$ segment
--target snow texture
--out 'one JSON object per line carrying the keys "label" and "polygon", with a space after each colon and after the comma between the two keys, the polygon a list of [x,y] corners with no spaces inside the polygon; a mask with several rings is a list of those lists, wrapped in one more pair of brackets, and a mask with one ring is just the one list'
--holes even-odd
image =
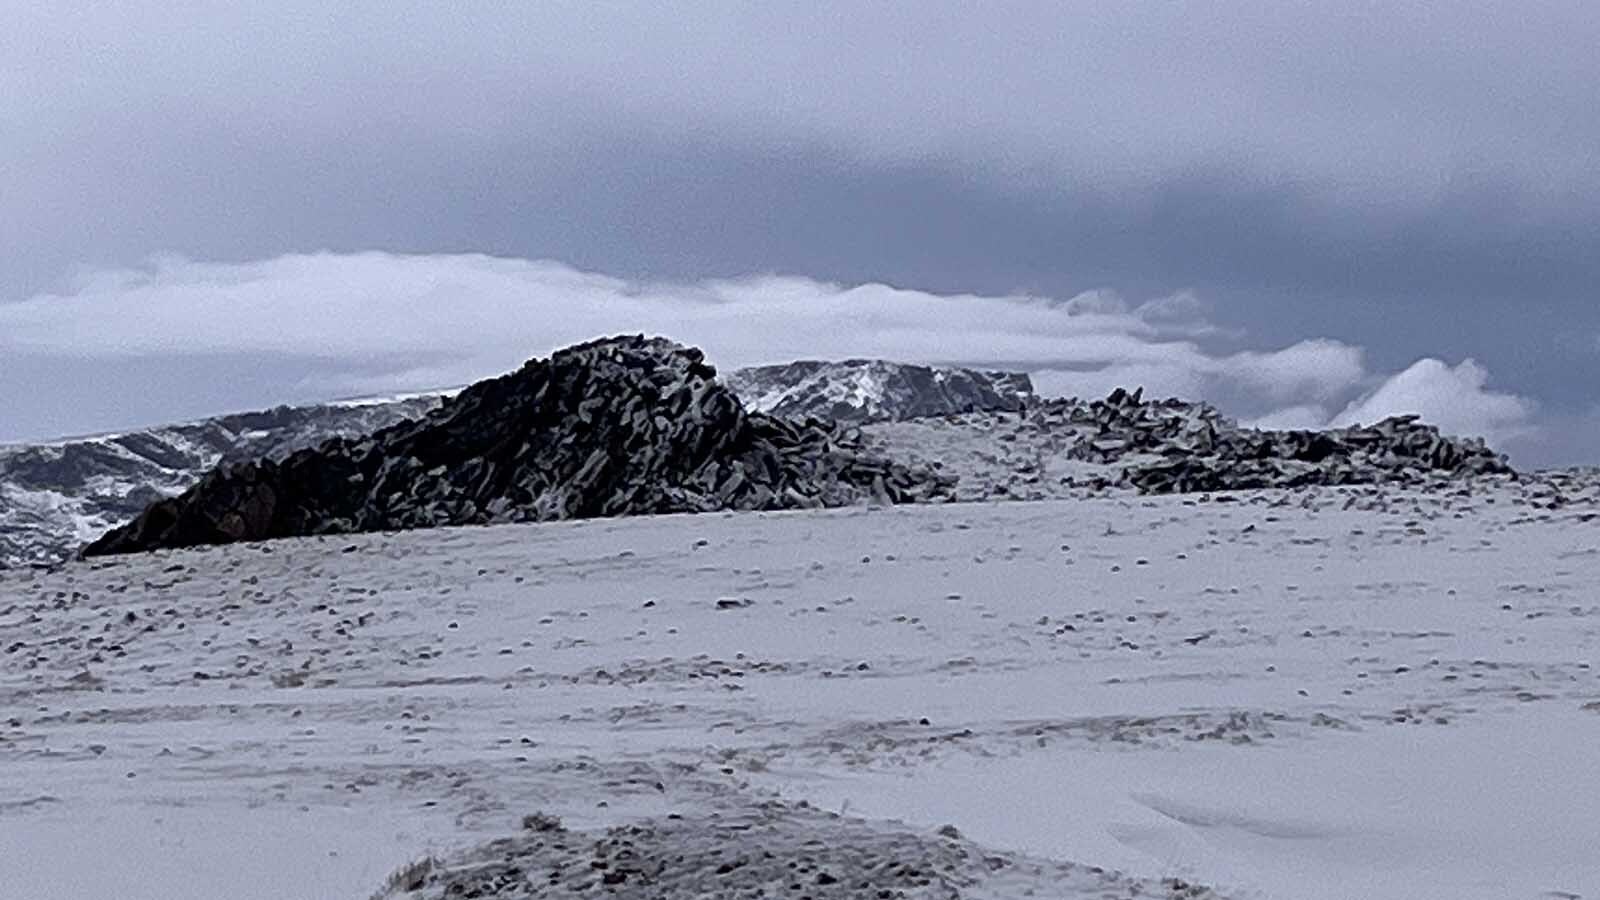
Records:
{"label": "snow texture", "polygon": [[611,519],[298,539],[92,560],[0,574],[0,877],[9,895],[37,898],[531,897],[1136,897],[1467,900],[1600,897],[1600,787],[1591,756],[1600,742],[1600,476],[1580,472],[1526,478],[1484,477],[1420,489],[1396,485],[1202,494]]}

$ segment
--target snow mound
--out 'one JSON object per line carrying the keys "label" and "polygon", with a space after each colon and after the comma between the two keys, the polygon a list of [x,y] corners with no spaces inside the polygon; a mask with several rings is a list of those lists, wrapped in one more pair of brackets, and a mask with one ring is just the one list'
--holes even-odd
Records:
{"label": "snow mound", "polygon": [[721,813],[693,816],[670,815],[592,831],[569,831],[551,816],[529,815],[521,835],[494,840],[439,861],[428,859],[397,871],[378,900],[542,897],[558,900],[594,897],[674,900],[678,898],[795,896],[826,900],[897,898],[1017,898],[1034,896],[1195,900],[1218,897],[1211,890],[1176,879],[1146,880],[1103,869],[992,852],[964,838],[949,824],[929,833],[818,810],[805,803],[766,801]]}

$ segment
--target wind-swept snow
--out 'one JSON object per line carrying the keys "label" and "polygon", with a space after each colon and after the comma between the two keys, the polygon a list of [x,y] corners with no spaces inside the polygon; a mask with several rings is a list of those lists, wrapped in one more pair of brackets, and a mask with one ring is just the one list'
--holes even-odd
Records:
{"label": "wind-swept snow", "polygon": [[[1600,738],[1600,497],[1588,481],[1470,484],[1428,493],[1378,488],[626,519],[312,539],[138,556],[0,576],[0,885],[33,898],[366,897],[403,863],[431,854],[417,897],[469,884],[491,896],[693,896],[738,888],[790,895],[779,868],[814,896],[845,896],[890,856],[919,861],[884,878],[911,896],[1482,898],[1600,897],[1600,782],[1591,762]],[[523,827],[533,812],[560,819],[558,831]]]}

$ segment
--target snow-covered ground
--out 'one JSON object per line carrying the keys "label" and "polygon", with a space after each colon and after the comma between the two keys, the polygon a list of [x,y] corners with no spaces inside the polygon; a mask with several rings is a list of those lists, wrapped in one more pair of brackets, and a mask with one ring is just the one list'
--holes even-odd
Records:
{"label": "snow-covered ground", "polygon": [[[1524,487],[1421,493],[1372,489],[984,504],[613,520],[286,541],[73,564],[56,573],[0,573],[0,894],[33,898],[367,898],[401,864],[431,853],[445,873],[483,859],[485,842],[518,834],[551,895],[696,896],[782,860],[806,872],[809,846],[836,872],[857,872],[840,848],[927,857],[926,871],[958,873],[962,896],[1203,897],[1314,898],[1600,898],[1600,503],[1593,488],[1557,503]],[[705,865],[696,878],[641,892],[637,879],[605,885],[582,854],[521,825],[533,811],[560,817],[574,846],[590,847],[610,825],[646,820],[628,853]],[[709,846],[757,862],[710,867]]]}

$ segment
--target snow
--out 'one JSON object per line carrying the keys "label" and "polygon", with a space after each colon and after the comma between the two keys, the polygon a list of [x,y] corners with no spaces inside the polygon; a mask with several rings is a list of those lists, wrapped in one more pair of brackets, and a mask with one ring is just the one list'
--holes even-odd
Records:
{"label": "snow", "polygon": [[443,401],[453,397],[465,390],[466,384],[420,391],[394,393],[379,395],[369,395],[331,400],[323,404],[330,407],[347,408],[356,408],[386,406],[417,400],[437,399]]}
{"label": "snow", "polygon": [[66,439],[52,444],[0,446],[0,567],[56,564],[115,526],[123,524],[149,501],[149,492],[169,496],[181,493],[227,455],[283,454],[339,434],[361,434],[426,410],[438,398],[425,396],[376,398],[260,414],[278,423],[266,429],[248,429],[249,413],[84,439]]}
{"label": "snow", "polygon": [[428,844],[427,823],[419,816],[396,808],[377,820],[367,810],[309,810],[217,808],[186,806],[153,809],[130,805],[110,805],[91,816],[74,809],[40,811],[24,820],[27,827],[6,829],[6,895],[20,897],[113,897],[119,900],[168,900],[172,898],[285,897],[345,897],[363,900],[409,855]]}
{"label": "snow", "polygon": [[1465,897],[1595,896],[1600,887],[1595,850],[1600,834],[1600,779],[1587,775],[1600,742],[1600,715],[1563,708],[1463,724],[1449,729],[1389,729],[1370,733],[1334,735],[1309,745],[1259,748],[1205,747],[1182,753],[1114,753],[1078,749],[1022,756],[1001,765],[967,758],[887,778],[844,775],[808,792],[815,802],[872,817],[959,823],[969,838],[1052,857],[1087,859],[1135,873],[1182,875],[1235,895],[1340,900],[1354,896],[1450,900]]}
{"label": "snow", "polygon": [[747,409],[770,413],[786,402],[803,397],[816,397],[826,401],[828,406],[839,404],[866,412],[870,416],[881,416],[888,396],[887,381],[893,373],[890,364],[879,361],[853,361],[855,362],[825,365],[795,383],[762,380],[740,372],[733,373],[729,381],[734,390],[741,393],[741,398]]}
{"label": "snow", "polygon": [[[1234,898],[1600,898],[1600,782],[1592,757],[1600,741],[1600,531],[1595,490],[1554,505],[1531,484],[1429,493],[1373,489],[1059,501],[594,521],[299,540],[71,564],[57,572],[0,572],[0,885],[26,897],[368,897],[394,868],[428,853],[446,857],[520,830],[521,816],[540,809],[581,830],[652,817],[737,815],[774,799],[845,814],[843,819],[788,818],[796,833],[862,842],[862,828],[932,834],[946,823],[1013,866],[1011,887],[1045,896],[1167,896],[1153,879],[1175,876]],[[1115,883],[1045,872],[1026,859],[1122,871]],[[967,896],[1006,893],[984,882]]]}
{"label": "snow", "polygon": [[[83,512],[85,505],[81,498],[72,497],[57,491],[45,490],[27,490],[16,485],[0,482],[0,527],[11,526],[34,521],[53,520],[67,524],[77,541],[86,542],[97,537],[114,524],[105,517]],[[95,479],[94,490],[100,490],[99,479]]]}

